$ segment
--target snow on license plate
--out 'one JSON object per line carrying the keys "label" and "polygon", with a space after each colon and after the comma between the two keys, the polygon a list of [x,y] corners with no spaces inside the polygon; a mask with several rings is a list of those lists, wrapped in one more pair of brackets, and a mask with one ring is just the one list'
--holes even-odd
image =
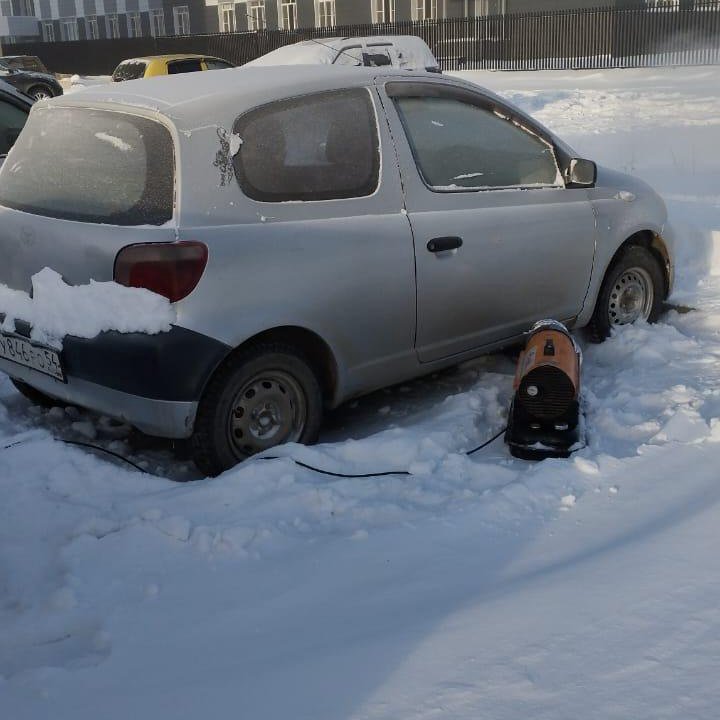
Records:
{"label": "snow on license plate", "polygon": [[58,351],[36,345],[20,337],[0,333],[0,357],[45,374],[64,382],[65,376],[61,364],[60,355]]}

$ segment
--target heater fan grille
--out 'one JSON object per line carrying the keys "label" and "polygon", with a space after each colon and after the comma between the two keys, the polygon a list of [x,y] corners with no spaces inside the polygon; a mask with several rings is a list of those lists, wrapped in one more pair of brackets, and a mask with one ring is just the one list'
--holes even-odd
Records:
{"label": "heater fan grille", "polygon": [[576,397],[576,389],[571,380],[563,371],[553,366],[545,365],[534,369],[524,377],[520,385],[518,399],[526,412],[537,419],[548,420],[558,418],[569,410]]}

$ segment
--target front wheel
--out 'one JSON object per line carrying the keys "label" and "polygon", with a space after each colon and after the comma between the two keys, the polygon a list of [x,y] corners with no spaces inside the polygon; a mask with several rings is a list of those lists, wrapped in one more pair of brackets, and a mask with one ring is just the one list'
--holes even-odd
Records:
{"label": "front wheel", "polygon": [[613,327],[629,324],[642,320],[652,323],[656,321],[661,310],[665,287],[663,272],[659,262],[649,249],[639,246],[630,246],[613,263],[607,272],[589,326],[590,333],[593,340],[599,343],[609,336]]}
{"label": "front wheel", "polygon": [[44,85],[36,85],[29,90],[28,93],[34,100],[39,101],[37,100],[48,99],[54,97],[52,90],[48,86]]}
{"label": "front wheel", "polygon": [[277,343],[260,343],[241,351],[232,357],[212,378],[200,402],[191,443],[194,461],[200,470],[210,476],[215,476],[253,455],[284,443],[294,442],[309,444],[317,440],[323,412],[322,393],[318,379],[304,355],[292,347]]}

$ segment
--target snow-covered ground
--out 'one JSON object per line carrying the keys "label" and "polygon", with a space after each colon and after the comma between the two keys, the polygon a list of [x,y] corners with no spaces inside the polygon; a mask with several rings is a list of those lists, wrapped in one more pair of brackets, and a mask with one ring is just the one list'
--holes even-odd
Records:
{"label": "snow-covered ground", "polygon": [[[212,481],[178,485],[166,478],[192,479],[192,470],[160,444],[143,444],[124,428],[73,410],[31,408],[3,377],[0,384],[0,717],[7,720],[234,717],[270,720],[546,718],[716,718],[720,699],[720,557],[716,551],[720,518],[720,109],[720,67],[610,72],[467,73],[469,77],[510,97],[560,133],[583,155],[650,180],[667,199],[680,242],[676,301],[698,309],[685,315],[671,310],[658,325],[625,328],[602,346],[586,346],[584,379],[590,446],[569,460],[531,464],[511,459],[500,440],[470,459],[461,453],[501,429],[510,395],[514,362],[502,355],[481,359],[453,371],[376,394],[335,412],[316,448],[285,447],[282,453],[340,472],[410,469],[412,476],[333,481],[283,461],[251,462]],[[97,442],[143,464],[148,475],[52,439],[96,437]]]}

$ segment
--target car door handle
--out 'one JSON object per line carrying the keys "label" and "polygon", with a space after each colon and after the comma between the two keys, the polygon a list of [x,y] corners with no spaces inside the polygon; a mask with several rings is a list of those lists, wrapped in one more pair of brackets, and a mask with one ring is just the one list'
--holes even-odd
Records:
{"label": "car door handle", "polygon": [[442,252],[460,248],[463,244],[462,238],[453,236],[449,237],[440,237],[430,240],[427,245],[428,251],[434,253]]}

